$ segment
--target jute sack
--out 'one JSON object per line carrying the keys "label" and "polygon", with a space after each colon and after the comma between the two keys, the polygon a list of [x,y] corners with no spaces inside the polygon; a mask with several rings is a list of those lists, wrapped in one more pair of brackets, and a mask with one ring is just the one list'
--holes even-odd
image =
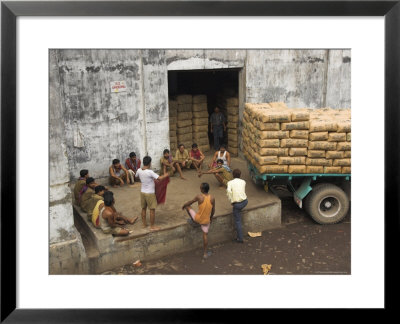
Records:
{"label": "jute sack", "polygon": [[179,104],[177,110],[179,115],[180,112],[192,112],[192,104],[190,103],[188,104]]}
{"label": "jute sack", "polygon": [[177,118],[175,117],[169,117],[169,121],[170,125],[172,124],[176,124],[177,122]]}
{"label": "jute sack", "polygon": [[307,150],[308,152],[307,148],[289,148],[289,156],[307,156]]}
{"label": "jute sack", "polygon": [[176,135],[176,131],[170,130],[169,135],[170,133],[170,139],[172,137],[176,137],[177,133]]}
{"label": "jute sack", "polygon": [[178,141],[179,143],[186,142],[191,142],[192,140],[192,133],[188,133],[184,134],[178,134],[177,139],[178,137]]}
{"label": "jute sack", "polygon": [[229,117],[229,115],[236,115],[236,117],[239,113],[239,111],[238,106],[227,106],[226,109]]}
{"label": "jute sack", "polygon": [[284,139],[289,138],[289,132],[287,131],[256,131],[256,138],[261,139]]}
{"label": "jute sack", "polygon": [[347,142],[351,142],[351,132],[350,132],[346,134],[346,140]]}
{"label": "jute sack", "polygon": [[176,133],[177,125],[175,122],[174,124],[170,124],[169,127],[170,131],[175,131]]}
{"label": "jute sack", "polygon": [[180,128],[190,126],[192,126],[192,120],[190,119],[186,120],[178,120],[177,123],[177,127]]}
{"label": "jute sack", "polygon": [[337,144],[337,150],[342,151],[350,151],[351,149],[351,142],[340,142],[338,143]]}
{"label": "jute sack", "polygon": [[190,119],[191,120],[193,116],[192,112],[182,112],[177,114],[177,118],[178,122],[180,120],[186,120]]}
{"label": "jute sack", "polygon": [[309,137],[309,131],[307,130],[292,130],[289,132],[289,136],[290,138],[301,139],[308,139]]}
{"label": "jute sack", "polygon": [[192,102],[192,95],[189,95],[184,94],[176,96],[176,101],[177,99],[178,104],[184,104],[188,103],[191,104]]}
{"label": "jute sack", "polygon": [[178,140],[178,145],[181,144],[183,144],[186,150],[187,149],[189,152],[191,149],[192,142],[190,141],[181,141],[179,142]]}
{"label": "jute sack", "polygon": [[280,129],[280,123],[264,123],[260,121],[255,121],[255,125],[257,129],[258,129],[261,131],[279,131]]}
{"label": "jute sack", "polygon": [[193,95],[192,100],[193,103],[207,103],[207,96],[205,95]]}
{"label": "jute sack", "polygon": [[177,110],[178,102],[179,101],[173,100],[169,100],[169,104],[168,107],[169,105],[169,110]]}
{"label": "jute sack", "polygon": [[343,151],[344,153],[344,158],[351,158],[351,151]]}
{"label": "jute sack", "polygon": [[346,133],[330,132],[328,135],[328,141],[331,142],[342,142],[346,141]]}
{"label": "jute sack", "polygon": [[238,148],[236,147],[232,147],[228,145],[228,150],[230,153],[230,154],[234,155],[238,155]]}
{"label": "jute sack", "polygon": [[311,132],[313,133],[309,133],[309,140],[312,141],[324,141],[328,140],[328,132]]}
{"label": "jute sack", "polygon": [[288,153],[289,149],[287,148],[265,148],[257,147],[257,152],[262,156],[288,156]]}
{"label": "jute sack", "polygon": [[238,135],[234,134],[228,134],[228,142],[237,142],[238,140]]}
{"label": "jute sack", "polygon": [[288,165],[263,165],[258,168],[258,171],[261,173],[282,173],[287,173],[288,169]]}
{"label": "jute sack", "polygon": [[328,167],[330,166],[324,166],[324,173],[331,174],[338,174],[342,173],[341,168],[340,166],[334,166]]}
{"label": "jute sack", "polygon": [[208,125],[194,125],[193,128],[193,132],[208,132]]}
{"label": "jute sack", "polygon": [[227,130],[228,134],[236,134],[237,135],[238,133],[238,129],[236,128],[230,128]]}
{"label": "jute sack", "polygon": [[297,122],[281,123],[281,130],[308,130],[309,128],[309,122],[307,121],[300,121],[302,122]]}
{"label": "jute sack", "polygon": [[338,126],[337,121],[333,120],[321,120],[317,119],[319,120],[310,120],[310,124],[309,131],[312,132],[316,132],[333,131],[333,132],[338,130]]}
{"label": "jute sack", "polygon": [[296,121],[308,121],[310,118],[310,113],[308,110],[304,109],[293,109],[292,112],[291,116],[291,120],[292,122]]}
{"label": "jute sack", "polygon": [[320,174],[324,172],[324,167],[322,166],[306,166],[306,173],[312,174],[316,173],[320,173]]}
{"label": "jute sack", "polygon": [[207,140],[207,143],[209,139],[208,138],[208,134],[206,133],[193,133],[192,138],[193,142],[200,142],[201,140],[203,141]]}
{"label": "jute sack", "polygon": [[351,172],[351,167],[349,167],[343,166],[342,168],[342,172],[340,173],[345,174],[350,174]]}
{"label": "jute sack", "polygon": [[195,112],[203,111],[207,111],[207,103],[193,103],[192,107],[192,111]]}
{"label": "jute sack", "polygon": [[192,126],[188,126],[186,127],[178,127],[176,133],[177,131],[178,136],[182,134],[186,134],[190,133],[192,135],[193,130]]}
{"label": "jute sack", "polygon": [[177,117],[177,110],[175,109],[173,110],[169,109],[169,115],[170,119],[172,117]]}
{"label": "jute sack", "polygon": [[209,139],[205,137],[202,138],[194,139],[193,138],[193,143],[195,143],[199,145],[205,145],[209,144]]}
{"label": "jute sack", "polygon": [[337,131],[340,132],[351,132],[351,121],[349,120],[345,120],[341,121],[338,121],[337,124]]}
{"label": "jute sack", "polygon": [[254,142],[254,138],[252,142],[263,148],[278,148],[280,145],[280,140],[278,139],[273,139],[257,140]]}
{"label": "jute sack", "polygon": [[306,173],[306,166],[304,165],[289,165],[288,169],[288,173],[291,174],[299,174]]}
{"label": "jute sack", "polygon": [[239,120],[239,116],[237,115],[228,115],[227,120],[229,124],[229,122],[237,124]]}
{"label": "jute sack", "polygon": [[236,122],[228,122],[227,124],[227,128],[234,129],[238,127],[238,123]]}
{"label": "jute sack", "polygon": [[228,140],[228,146],[237,148],[238,146],[238,142],[231,141],[229,142]]}
{"label": "jute sack", "polygon": [[279,164],[301,165],[302,164],[304,165],[306,161],[306,157],[302,156],[290,157],[282,157],[282,156],[278,158]]}
{"label": "jute sack", "polygon": [[329,159],[340,159],[344,158],[344,151],[326,151],[326,158]]}
{"label": "jute sack", "polygon": [[314,150],[328,150],[332,151],[336,150],[337,146],[337,144],[336,142],[318,141],[310,141],[309,144],[309,149]]}
{"label": "jute sack", "polygon": [[306,165],[319,166],[332,166],[332,160],[325,159],[321,158],[317,159],[311,158],[306,158]]}
{"label": "jute sack", "polygon": [[307,157],[312,158],[325,158],[326,156],[326,151],[324,150],[309,150],[308,148]]}
{"label": "jute sack", "polygon": [[255,160],[261,165],[267,165],[274,164],[278,164],[278,157],[276,156],[262,156],[256,153],[254,155]]}
{"label": "jute sack", "polygon": [[226,106],[238,106],[239,102],[238,103],[238,98],[236,97],[230,97],[232,98],[227,98],[226,101]]}
{"label": "jute sack", "polygon": [[285,103],[283,102],[271,102],[269,103],[268,103],[271,108],[274,108],[282,110],[287,110],[289,109]]}
{"label": "jute sack", "polygon": [[249,122],[251,121],[250,117],[246,111],[244,111],[243,114],[243,122]]}
{"label": "jute sack", "polygon": [[274,123],[279,122],[281,123],[290,122],[291,118],[291,113],[288,111],[269,110],[265,110],[264,112],[259,114],[258,116],[258,120],[263,122],[265,123],[270,122]]}
{"label": "jute sack", "polygon": [[333,166],[351,166],[351,159],[349,158],[345,158],[343,159],[334,159],[333,162]]}
{"label": "jute sack", "polygon": [[208,112],[206,111],[193,111],[193,117],[196,118],[208,118]]}
{"label": "jute sack", "polygon": [[197,147],[201,150],[200,151],[204,152],[208,152],[210,149],[210,148],[209,144],[205,145],[200,145]]}
{"label": "jute sack", "polygon": [[282,139],[281,142],[281,147],[299,147],[297,148],[303,147],[307,148],[308,146],[308,140],[302,139],[293,139],[290,138],[286,139]]}
{"label": "jute sack", "polygon": [[208,125],[208,118],[193,118],[192,121],[193,125]]}

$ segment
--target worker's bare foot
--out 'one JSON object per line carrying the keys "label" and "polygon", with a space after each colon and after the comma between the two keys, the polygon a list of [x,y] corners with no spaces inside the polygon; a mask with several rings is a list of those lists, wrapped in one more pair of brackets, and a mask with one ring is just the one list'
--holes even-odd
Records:
{"label": "worker's bare foot", "polygon": [[180,178],[183,180],[187,180],[185,177],[181,176]]}
{"label": "worker's bare foot", "polygon": [[157,231],[161,229],[161,227],[155,226],[151,226],[150,229],[152,231]]}
{"label": "worker's bare foot", "polygon": [[209,251],[203,254],[203,258],[205,259],[209,258],[212,254],[212,253],[213,252]]}
{"label": "worker's bare foot", "polygon": [[145,228],[148,226],[147,223],[142,223],[142,227]]}
{"label": "worker's bare foot", "polygon": [[129,220],[128,220],[130,224],[134,224],[138,218],[138,216],[134,217],[133,219]]}

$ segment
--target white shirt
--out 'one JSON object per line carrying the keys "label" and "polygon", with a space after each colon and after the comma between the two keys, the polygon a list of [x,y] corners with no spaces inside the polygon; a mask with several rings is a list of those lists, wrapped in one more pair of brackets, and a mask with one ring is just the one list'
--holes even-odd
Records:
{"label": "white shirt", "polygon": [[155,193],[155,186],[154,179],[156,179],[160,176],[153,171],[149,169],[142,170],[140,167],[137,171],[136,175],[140,178],[141,184],[141,192],[146,193],[151,193],[149,194]]}
{"label": "white shirt", "polygon": [[247,199],[247,197],[245,191],[246,182],[243,180],[239,178],[235,178],[227,183],[227,194],[229,199],[231,203],[234,203],[241,202]]}

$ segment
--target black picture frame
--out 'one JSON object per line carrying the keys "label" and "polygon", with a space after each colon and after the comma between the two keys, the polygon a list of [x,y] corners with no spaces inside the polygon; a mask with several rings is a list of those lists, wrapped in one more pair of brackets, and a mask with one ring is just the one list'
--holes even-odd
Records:
{"label": "black picture frame", "polygon": [[[21,16],[385,16],[385,156],[385,174],[384,178],[385,186],[385,310],[394,309],[395,303],[394,290],[398,281],[398,275],[393,267],[389,266],[390,259],[398,256],[396,245],[390,241],[399,234],[400,197],[399,192],[399,133],[400,117],[399,113],[400,95],[400,0],[390,1],[261,1],[127,1],[123,2],[101,1],[14,1],[1,1],[1,8],[1,321],[7,323],[57,323],[116,322],[120,323],[137,322],[227,322],[229,317],[238,318],[247,310],[217,310],[211,314],[202,310],[176,310],[166,309],[155,311],[154,309],[128,310],[105,309],[101,310],[87,309],[16,309],[16,302],[16,175],[16,56],[16,17]],[[384,190],[373,186],[373,175],[371,175],[371,190]]]}

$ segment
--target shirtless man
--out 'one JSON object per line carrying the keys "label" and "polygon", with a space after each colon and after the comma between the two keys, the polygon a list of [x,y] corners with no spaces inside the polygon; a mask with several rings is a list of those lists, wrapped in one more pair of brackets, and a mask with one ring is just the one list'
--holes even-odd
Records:
{"label": "shirtless man", "polygon": [[163,174],[167,174],[172,177],[174,173],[175,173],[177,169],[180,175],[181,179],[185,179],[183,176],[182,171],[178,162],[173,160],[173,158],[170,154],[170,151],[166,148],[163,152],[163,156],[160,160],[160,162],[162,166],[162,176]]}
{"label": "shirtless man", "polygon": [[104,234],[111,234],[115,236],[127,236],[130,232],[126,229],[118,225],[132,224],[138,219],[138,215],[132,219],[129,219],[122,215],[122,213],[117,212],[114,206],[115,202],[112,191],[106,191],[104,194],[104,204],[99,205],[100,213],[100,226]]}
{"label": "shirtless man", "polygon": [[205,158],[205,156],[198,147],[199,146],[195,143],[193,144],[192,145],[192,149],[190,152],[190,158],[192,162],[192,167],[193,165],[196,169],[198,173],[201,168],[202,168],[202,164]]}
{"label": "shirtless man", "polygon": [[228,181],[233,180],[233,178],[232,173],[228,170],[226,166],[223,165],[223,160],[219,159],[217,161],[217,167],[208,171],[204,172],[200,171],[198,176],[200,177],[204,174],[214,174],[214,175],[220,184],[220,188],[227,187],[227,185]]}
{"label": "shirtless man", "polygon": [[129,185],[130,181],[128,171],[125,167],[121,164],[119,159],[114,159],[111,166],[109,168],[109,173],[110,175],[109,180],[110,184],[114,187],[117,187],[117,185],[123,186],[125,180]]}
{"label": "shirtless man", "polygon": [[227,166],[229,169],[230,171],[231,163],[231,157],[229,152],[225,150],[227,149],[226,148],[224,144],[221,144],[220,149],[219,151],[216,151],[209,165],[209,169],[215,168],[217,163],[215,162],[219,159],[221,159],[223,162],[224,166]]}
{"label": "shirtless man", "polygon": [[[209,194],[209,183],[202,183],[200,187],[201,193],[197,195],[191,200],[185,203],[181,208],[186,210],[190,217],[188,221],[190,224],[195,225],[196,223],[201,225],[202,233],[203,231],[203,258],[207,258],[211,255],[211,251],[207,252],[208,239],[207,235],[215,212],[215,198]],[[190,205],[197,202],[199,209],[197,213]]]}

